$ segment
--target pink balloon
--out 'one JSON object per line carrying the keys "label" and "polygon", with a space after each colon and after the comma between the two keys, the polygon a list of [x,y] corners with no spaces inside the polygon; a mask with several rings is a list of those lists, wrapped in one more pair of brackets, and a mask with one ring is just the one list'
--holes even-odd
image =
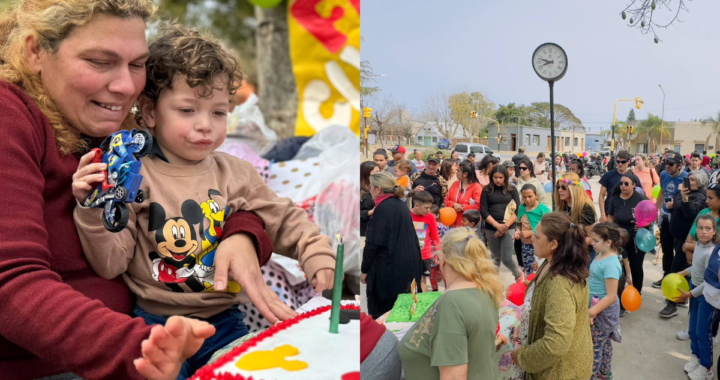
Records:
{"label": "pink balloon", "polygon": [[587,152],[586,151],[582,153],[582,156],[585,157],[587,156]]}
{"label": "pink balloon", "polygon": [[651,201],[647,200],[642,200],[635,208],[635,218],[636,222],[639,227],[645,227],[649,225],[654,222],[657,216],[657,209]]}
{"label": "pink balloon", "polygon": [[686,157],[687,158],[689,159],[691,156],[690,154],[687,154]]}

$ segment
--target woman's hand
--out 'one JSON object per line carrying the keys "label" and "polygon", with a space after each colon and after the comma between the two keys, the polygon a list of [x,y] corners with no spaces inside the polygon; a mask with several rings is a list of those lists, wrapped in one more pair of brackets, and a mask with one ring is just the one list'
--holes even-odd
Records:
{"label": "woman's hand", "polygon": [[498,224],[497,229],[498,232],[501,232],[501,235],[504,235],[508,230],[509,229],[507,225],[503,224]]}
{"label": "woman's hand", "polygon": [[72,192],[76,199],[81,203],[83,203],[92,191],[95,185],[101,182],[105,179],[105,174],[101,172],[107,169],[107,164],[103,163],[91,163],[96,154],[94,150],[81,157],[76,173],[72,177]]}
{"label": "woman's hand", "polygon": [[453,209],[454,208],[456,212],[462,212],[463,210],[462,206],[458,203],[456,203],[453,205]]}
{"label": "woman's hand", "polygon": [[367,284],[366,280],[367,278],[367,274],[365,273],[361,273],[360,279],[361,283],[366,284]]}
{"label": "woman's hand", "polygon": [[368,216],[372,216],[374,212],[375,209],[373,208],[372,210],[368,211]]}
{"label": "woman's hand", "polygon": [[497,230],[495,234],[494,235],[494,236],[496,239],[501,237],[505,234],[499,230]]}
{"label": "woman's hand", "polygon": [[680,189],[682,196],[682,201],[686,204],[689,200],[690,193],[690,189],[686,189],[683,185],[680,185]]}
{"label": "woman's hand", "polygon": [[511,356],[513,363],[517,364],[517,349],[516,349],[511,352]]}
{"label": "woman's hand", "polygon": [[665,203],[666,208],[669,210],[673,209],[674,203],[674,201],[671,197],[670,201],[666,202]]}
{"label": "woman's hand", "polygon": [[194,355],[204,342],[208,338],[215,333],[215,328],[206,322],[188,318],[174,316],[169,318],[165,326],[156,325],[152,328],[150,337],[141,344],[142,353],[143,357],[134,361],[135,367],[142,376],[152,380],[171,380],[176,379],[185,360]]}
{"label": "woman's hand", "polygon": [[228,237],[219,244],[216,254],[215,261],[216,266],[214,287],[217,291],[223,291],[226,287],[228,279],[228,274],[236,281],[246,293],[253,304],[271,325],[279,321],[294,318],[298,314],[279,299],[276,293],[269,288],[263,278],[254,244],[251,238],[245,234],[239,233]]}
{"label": "woman's hand", "polygon": [[626,278],[626,282],[627,286],[633,286],[633,284],[631,279],[628,275]]}

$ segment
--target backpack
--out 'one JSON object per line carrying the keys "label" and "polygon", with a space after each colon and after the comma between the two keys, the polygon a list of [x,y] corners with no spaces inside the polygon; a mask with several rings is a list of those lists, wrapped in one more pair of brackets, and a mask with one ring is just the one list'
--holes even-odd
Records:
{"label": "backpack", "polygon": [[719,165],[720,167],[720,155],[716,155],[711,161],[711,166],[713,169],[718,168]]}

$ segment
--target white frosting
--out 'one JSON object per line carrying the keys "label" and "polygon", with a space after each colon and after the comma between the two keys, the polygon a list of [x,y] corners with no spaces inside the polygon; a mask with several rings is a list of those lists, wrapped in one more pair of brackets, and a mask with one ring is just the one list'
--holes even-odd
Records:
{"label": "white frosting", "polygon": [[[216,370],[216,376],[223,373],[240,374],[247,378],[251,376],[255,379],[270,380],[281,380],[288,379],[297,380],[340,379],[346,373],[360,371],[360,320],[352,320],[347,324],[339,324],[339,334],[333,334],[329,332],[330,320],[330,310],[319,315],[304,320],[264,340]],[[308,364],[307,369],[296,371],[289,371],[279,368],[254,371],[241,370],[236,365],[240,357],[259,350],[264,351],[272,350],[286,344],[290,345],[299,349],[299,355],[287,357],[286,360],[299,360]]]}

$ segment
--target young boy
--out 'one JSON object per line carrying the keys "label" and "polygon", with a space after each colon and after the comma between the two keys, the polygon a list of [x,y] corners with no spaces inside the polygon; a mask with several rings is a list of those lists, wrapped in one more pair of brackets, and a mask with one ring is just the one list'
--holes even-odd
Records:
{"label": "young boy", "polygon": [[473,229],[476,231],[476,235],[480,233],[478,229],[481,217],[480,211],[475,210],[469,210],[464,212],[461,224],[462,227],[468,227]]}
{"label": "young boy", "polygon": [[395,163],[394,168],[394,172],[397,179],[396,181],[397,185],[405,188],[405,197],[401,200],[405,201],[410,190],[409,185],[409,175],[413,169],[412,165],[409,161],[405,160],[400,160]]}
{"label": "young boy", "polygon": [[522,243],[522,254],[523,264],[526,276],[534,273],[536,266],[532,266],[536,261],[532,242],[532,238],[535,232],[535,228],[544,214],[552,212],[549,208],[538,201],[537,190],[533,184],[525,184],[521,189],[522,200],[523,204],[521,204],[518,210],[518,227],[512,239],[520,239]]}
{"label": "young boy", "polygon": [[147,63],[147,82],[139,103],[142,122],[153,134],[155,141],[152,153],[142,159],[143,190],[147,198],[145,202],[128,204],[129,222],[125,229],[117,233],[108,232],[101,222],[102,209],[91,209],[80,206],[98,180],[98,175],[85,176],[73,183],[73,192],[79,204],[75,209],[74,217],[85,255],[93,268],[100,276],[111,279],[121,275],[138,300],[133,313],[151,324],[165,324],[169,316],[180,315],[204,320],[216,327],[215,338],[207,340],[197,353],[185,362],[178,378],[187,378],[207,362],[215,351],[247,333],[247,327],[243,322],[244,314],[237,309],[237,304],[249,302],[249,296],[236,281],[215,286],[215,253],[222,238],[224,224],[230,214],[250,210],[263,220],[266,232],[277,253],[296,256],[304,272],[320,292],[326,283],[331,288],[335,257],[329,240],[290,199],[278,197],[263,181],[251,164],[223,153],[214,152],[226,137],[229,99],[242,79],[237,62],[212,38],[178,25],[170,25],[149,45],[150,53]]}
{"label": "young boy", "polygon": [[440,241],[435,217],[429,212],[433,204],[433,198],[431,194],[424,191],[416,192],[413,198],[413,207],[410,211],[417,235],[420,243],[422,259],[424,266],[421,283],[421,291],[426,292],[426,280],[430,277],[432,264],[432,246],[439,247]]}
{"label": "young boy", "polygon": [[[433,245],[431,249],[431,261],[430,280],[432,291],[439,291],[439,281],[445,281],[439,264],[439,259],[437,252],[441,251],[441,245]],[[450,228],[440,222],[439,206],[434,204],[433,203],[430,213],[434,216],[438,230],[438,235],[441,240],[446,235]]]}

